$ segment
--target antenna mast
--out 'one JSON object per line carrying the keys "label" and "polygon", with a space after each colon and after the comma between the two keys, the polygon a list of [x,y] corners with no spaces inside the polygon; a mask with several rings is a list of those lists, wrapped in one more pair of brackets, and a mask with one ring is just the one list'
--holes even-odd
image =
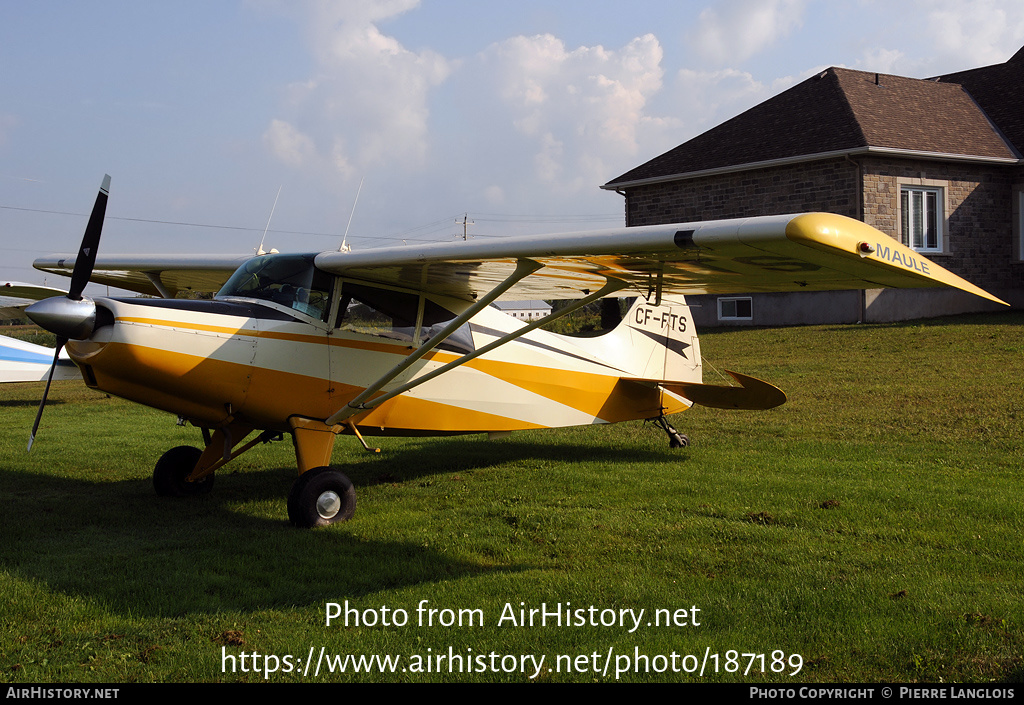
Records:
{"label": "antenna mast", "polygon": [[[269,229],[270,224],[283,186],[283,183],[279,188],[264,232],[256,252],[257,256],[268,254],[263,248],[266,235]],[[271,253],[275,252],[273,249]]]}
{"label": "antenna mast", "polygon": [[339,251],[342,252],[347,252],[351,250],[351,247],[347,245],[347,238],[354,214],[363,183],[365,177],[362,177],[360,182],[347,225]]}

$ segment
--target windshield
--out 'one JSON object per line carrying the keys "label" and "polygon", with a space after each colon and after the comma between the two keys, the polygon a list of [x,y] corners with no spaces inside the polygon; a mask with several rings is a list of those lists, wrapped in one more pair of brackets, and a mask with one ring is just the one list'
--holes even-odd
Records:
{"label": "windshield", "polygon": [[325,322],[329,311],[332,277],[314,267],[314,254],[301,255],[275,255],[257,256],[240,266],[218,293],[217,297],[244,297],[274,302]]}

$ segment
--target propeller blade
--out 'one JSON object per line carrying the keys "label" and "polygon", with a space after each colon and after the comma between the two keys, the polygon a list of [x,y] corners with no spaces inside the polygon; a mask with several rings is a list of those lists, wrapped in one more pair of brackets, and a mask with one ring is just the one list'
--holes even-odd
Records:
{"label": "propeller blade", "polygon": [[49,371],[47,382],[31,431],[27,449],[30,452],[41,420],[41,418],[50,388],[54,371],[58,363],[58,358],[61,350],[67,341],[61,338],[58,338],[53,362]]}
{"label": "propeller blade", "polygon": [[105,174],[88,222],[78,255],[76,259],[69,291],[67,297],[73,300],[81,300],[81,294],[89,280],[94,266],[106,209],[110,185],[110,176]]}
{"label": "propeller blade", "polygon": [[[95,308],[79,304],[70,304],[62,298],[51,298],[35,303],[37,315],[43,315],[43,320],[58,330],[53,363],[50,368],[45,388],[30,435],[28,451],[32,448],[45,406],[60,352],[71,336],[89,337],[95,317]],[[88,282],[94,267],[108,199],[110,184],[110,176],[105,174],[88,222],[76,260],[67,297],[72,302],[82,302],[82,292]]]}

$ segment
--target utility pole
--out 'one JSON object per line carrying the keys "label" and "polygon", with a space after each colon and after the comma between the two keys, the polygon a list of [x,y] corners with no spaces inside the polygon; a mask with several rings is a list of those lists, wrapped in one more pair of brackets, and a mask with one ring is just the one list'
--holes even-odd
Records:
{"label": "utility pole", "polygon": [[468,240],[468,224],[475,224],[475,221],[468,220],[468,213],[465,213],[462,221],[455,220],[456,225],[460,223],[463,225],[463,237],[464,241]]}

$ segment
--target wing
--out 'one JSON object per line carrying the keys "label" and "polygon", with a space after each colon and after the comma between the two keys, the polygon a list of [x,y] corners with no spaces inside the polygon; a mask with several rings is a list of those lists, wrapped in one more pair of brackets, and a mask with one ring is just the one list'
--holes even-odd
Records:
{"label": "wing", "polygon": [[22,299],[40,300],[54,296],[62,296],[66,294],[66,290],[50,287],[19,282],[2,282],[0,285],[0,297],[8,297]]}
{"label": "wing", "polygon": [[[319,269],[357,280],[473,300],[507,281],[521,260],[532,260],[543,267],[508,288],[499,300],[571,299],[585,297],[613,280],[624,282],[638,293],[719,294],[898,287],[902,288],[952,286],[998,303],[1002,301],[864,223],[835,214],[815,213],[625,228],[587,232],[492,239],[318,254],[315,261]],[[91,281],[146,294],[172,296],[183,290],[216,291],[250,255],[123,255],[98,257]],[[36,259],[35,268],[69,277],[74,267],[75,256]]]}
{"label": "wing", "polygon": [[[172,298],[180,291],[216,292],[241,264],[253,255],[113,255],[97,258],[90,281],[150,295]],[[75,264],[75,255],[53,255],[35,260],[33,266],[37,269],[70,277]]]}
{"label": "wing", "polygon": [[612,280],[624,281],[638,293],[715,294],[904,287],[952,286],[996,302],[1005,303],[864,223],[835,214],[815,213],[626,228],[548,236],[516,237],[377,249],[358,252],[327,252],[316,256],[316,265],[323,270],[354,279],[473,300],[507,280],[520,260],[531,260],[543,265],[537,272],[520,280],[499,297],[504,300],[567,299],[584,297]]}
{"label": "wing", "polygon": [[24,310],[30,302],[25,300],[38,300],[56,296],[65,296],[66,291],[55,288],[19,282],[0,282],[0,320],[12,320],[25,318]]}
{"label": "wing", "polygon": [[[45,381],[48,377],[54,354],[54,349],[0,335],[0,383],[34,381]],[[63,349],[59,354],[53,378],[59,380],[81,379],[81,374]]]}
{"label": "wing", "polygon": [[26,315],[23,310],[29,305],[28,302],[18,303],[10,303],[0,299],[0,320],[16,320],[25,319]]}

